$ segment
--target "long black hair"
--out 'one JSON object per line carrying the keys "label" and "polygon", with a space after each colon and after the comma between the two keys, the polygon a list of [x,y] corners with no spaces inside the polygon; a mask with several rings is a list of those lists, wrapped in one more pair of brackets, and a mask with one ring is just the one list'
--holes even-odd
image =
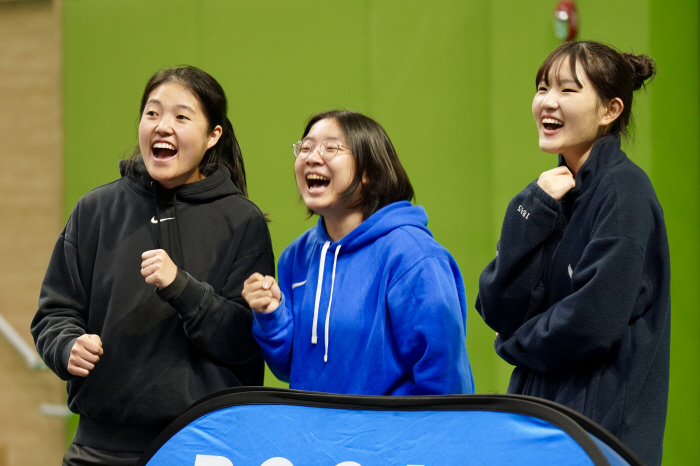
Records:
{"label": "long black hair", "polygon": [[[217,143],[206,151],[199,165],[199,171],[205,176],[214,172],[218,164],[224,165],[230,172],[233,183],[242,191],[243,195],[247,197],[247,189],[245,169],[241,151],[231,123],[227,116],[228,107],[225,92],[219,83],[210,75],[202,70],[192,66],[179,66],[160,70],[153,75],[145,87],[141,101],[140,114],[142,115],[150,94],[162,84],[172,82],[180,84],[186,88],[194,95],[201,107],[209,124],[208,132],[211,132],[218,124],[222,129],[222,133]],[[127,166],[127,174],[133,173],[133,162],[140,153],[138,145],[132,155]]]}

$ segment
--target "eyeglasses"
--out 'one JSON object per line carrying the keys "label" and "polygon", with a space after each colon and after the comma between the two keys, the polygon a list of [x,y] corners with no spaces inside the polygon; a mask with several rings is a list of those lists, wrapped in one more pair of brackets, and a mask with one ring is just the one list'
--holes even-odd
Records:
{"label": "eyeglasses", "polygon": [[[323,141],[318,147],[319,154],[324,160],[328,161],[335,157],[340,149],[349,147],[348,146],[332,140]],[[316,148],[316,144],[309,140],[303,140],[293,144],[293,148],[294,154],[298,159],[305,160],[313,153]]]}

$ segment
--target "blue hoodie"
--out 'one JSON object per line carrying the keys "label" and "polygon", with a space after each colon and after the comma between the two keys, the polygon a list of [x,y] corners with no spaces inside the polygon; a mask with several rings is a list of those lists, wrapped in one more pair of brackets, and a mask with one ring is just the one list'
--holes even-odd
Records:
{"label": "blue hoodie", "polygon": [[290,388],[344,394],[391,395],[461,394],[474,392],[474,384],[466,349],[466,298],[461,273],[451,254],[435,241],[427,227],[427,216],[423,208],[402,200],[386,206],[373,214],[340,241],[334,242],[328,235],[322,219],[285,249],[279,260],[278,273],[282,298],[278,309],[268,314],[256,314],[253,330],[269,366],[278,379],[290,382]]}

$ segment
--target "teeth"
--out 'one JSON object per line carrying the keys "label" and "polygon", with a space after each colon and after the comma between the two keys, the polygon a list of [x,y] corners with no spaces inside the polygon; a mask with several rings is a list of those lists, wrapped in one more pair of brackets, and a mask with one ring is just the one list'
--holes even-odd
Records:
{"label": "teeth", "polygon": [[307,174],[306,179],[307,177],[307,180],[327,180],[329,179],[320,175],[314,174]]}
{"label": "teeth", "polygon": [[550,124],[563,125],[563,122],[557,119],[551,118],[543,118],[542,121],[543,124]]}
{"label": "teeth", "polygon": [[158,142],[160,143],[155,143],[153,146],[154,149],[163,149],[176,150],[175,147],[171,144],[163,142]]}

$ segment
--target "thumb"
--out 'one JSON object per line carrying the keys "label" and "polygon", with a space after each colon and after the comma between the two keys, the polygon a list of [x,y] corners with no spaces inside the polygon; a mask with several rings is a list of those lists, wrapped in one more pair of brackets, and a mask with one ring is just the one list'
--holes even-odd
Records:
{"label": "thumb", "polygon": [[102,343],[100,336],[95,334],[90,334],[88,336],[92,342],[96,344],[98,349],[99,350],[95,353],[98,354],[103,354]]}

